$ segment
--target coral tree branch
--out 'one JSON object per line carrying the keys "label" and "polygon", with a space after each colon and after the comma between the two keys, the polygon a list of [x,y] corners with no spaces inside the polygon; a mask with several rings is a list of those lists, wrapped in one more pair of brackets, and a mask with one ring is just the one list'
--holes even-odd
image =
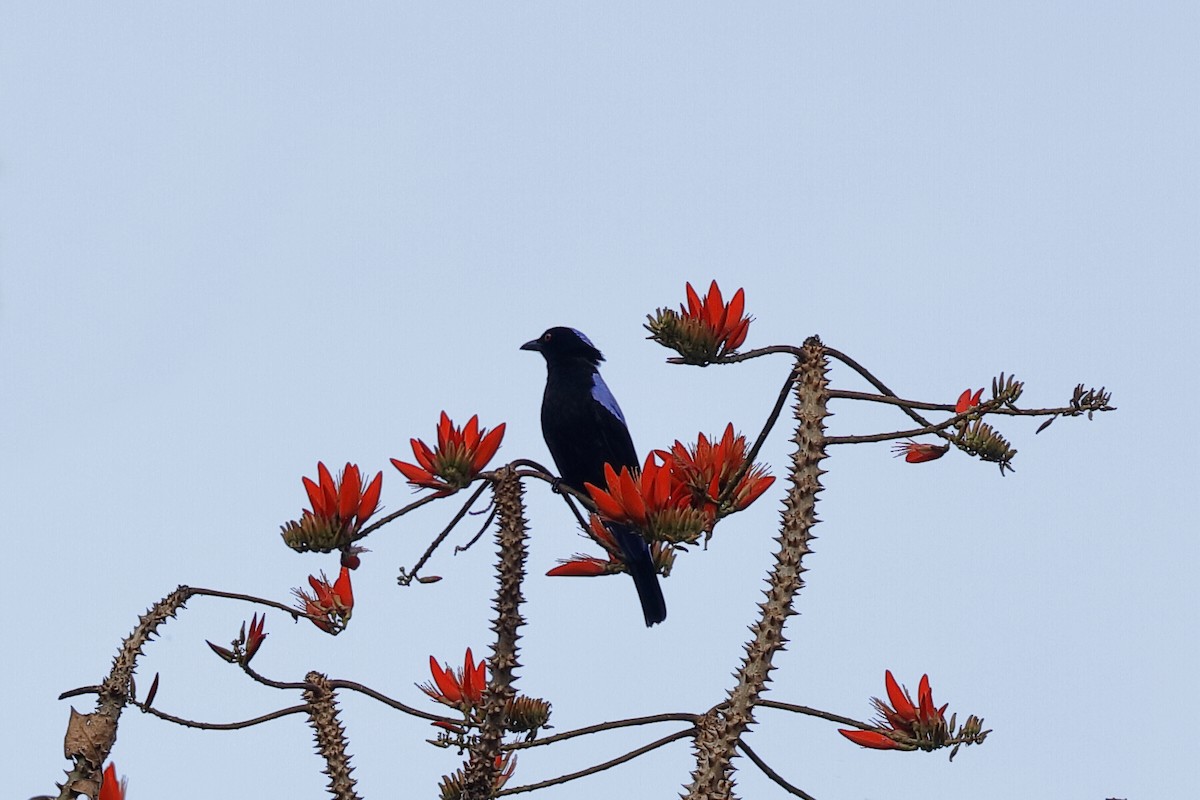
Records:
{"label": "coral tree branch", "polygon": [[519,627],[525,623],[519,608],[524,599],[521,590],[528,553],[526,544],[527,521],[524,515],[523,488],[514,469],[507,467],[498,471],[495,482],[494,497],[499,523],[496,538],[499,550],[498,573],[498,587],[494,606],[497,616],[492,627],[497,637],[489,660],[490,680],[483,694],[484,711],[478,744],[474,746],[466,769],[463,795],[466,800],[482,800],[495,796],[502,740],[505,731],[506,707],[514,696],[515,669],[519,666],[518,653]]}
{"label": "coral tree branch", "polygon": [[307,687],[303,693],[318,752],[326,761],[325,773],[329,776],[329,793],[338,800],[359,800],[355,787],[355,780],[350,776],[353,770],[347,750],[344,729],[339,720],[334,693],[325,675],[312,670],[306,676]]}
{"label": "coral tree branch", "polygon": [[828,400],[827,359],[820,340],[813,336],[805,342],[797,367],[799,379],[795,388],[796,401],[794,413],[798,423],[793,440],[796,445],[791,472],[791,482],[785,502],[775,562],[769,575],[765,601],[760,604],[761,614],[751,628],[753,637],[745,646],[746,653],[726,700],[707,714],[699,724],[695,743],[696,766],[685,797],[696,799],[733,798],[733,759],[742,737],[754,720],[753,711],[768,681],[774,655],[784,648],[783,628],[788,617],[796,613],[792,604],[802,585],[802,559],[810,550],[811,530],[816,521],[815,506],[817,493],[822,491],[820,462],[825,458],[824,424]]}
{"label": "coral tree branch", "polygon": [[75,763],[60,787],[59,800],[69,800],[83,794],[93,797],[98,796],[101,769],[116,740],[118,722],[122,712],[133,696],[133,674],[142,649],[159,626],[175,615],[194,592],[188,587],[180,586],[153,606],[139,618],[138,624],[124,641],[114,661],[109,674],[99,687],[96,709],[92,714],[79,714],[73,707],[64,743],[64,755]]}

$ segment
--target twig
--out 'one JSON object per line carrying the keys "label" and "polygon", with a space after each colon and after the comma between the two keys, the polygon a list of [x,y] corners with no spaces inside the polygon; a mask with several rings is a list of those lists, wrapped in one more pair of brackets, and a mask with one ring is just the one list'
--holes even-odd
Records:
{"label": "twig", "polygon": [[695,728],[693,727],[668,735],[653,742],[603,763],[555,778],[502,790],[496,793],[496,797],[538,790],[551,786],[558,785],[601,772],[627,762],[679,739],[695,735]]}
{"label": "twig", "polygon": [[465,516],[485,489],[491,484],[485,479],[447,525],[432,542],[410,571],[401,569],[401,574],[397,582],[403,586],[409,585],[416,576],[419,571],[448,536],[453,529]]}
{"label": "twig", "polygon": [[211,723],[187,719],[173,715],[152,707],[147,707],[141,703],[133,703],[143,712],[172,723],[186,727],[207,730],[238,730],[250,727],[297,713],[304,713],[308,710],[306,705],[298,705],[279,710],[251,719],[238,722],[226,723]]}
{"label": "twig", "polygon": [[793,795],[809,800],[816,800],[812,796],[787,781],[773,769],[751,748],[742,740],[737,747],[769,778],[786,791]]}
{"label": "twig", "polygon": [[412,511],[438,499],[449,495],[435,493],[424,496],[393,513],[381,518],[375,522],[357,532],[350,541],[358,541],[377,529]]}
{"label": "twig", "polygon": [[732,495],[741,481],[752,467],[756,458],[767,437],[776,423],[798,377],[798,363],[790,372],[764,425],[758,437],[735,476],[729,482],[716,504],[719,509]]}
{"label": "twig", "polygon": [[764,707],[772,708],[815,717],[839,724],[847,725],[865,730],[875,730],[877,726],[850,718],[808,707],[769,699],[763,699],[760,704]]}
{"label": "twig", "polygon": [[600,723],[538,739],[527,741],[516,742],[506,745],[504,749],[509,750],[525,749],[554,743],[585,735],[624,728],[671,721],[679,721],[693,723],[700,719],[700,715],[688,713],[665,713],[661,714]]}

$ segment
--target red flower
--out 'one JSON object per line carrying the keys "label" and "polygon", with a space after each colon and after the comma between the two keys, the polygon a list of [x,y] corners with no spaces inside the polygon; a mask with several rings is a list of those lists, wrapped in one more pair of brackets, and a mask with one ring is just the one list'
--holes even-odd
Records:
{"label": "red flower", "polygon": [[[627,572],[622,553],[611,533],[604,525],[599,516],[592,514],[586,534],[605,550],[608,556],[608,561],[595,557],[581,554],[577,554],[570,559],[560,561],[559,565],[546,572],[547,576],[592,577]],[[664,575],[669,574],[675,555],[674,549],[659,540],[650,543],[651,557],[657,571]]]}
{"label": "red flower", "polygon": [[246,637],[245,652],[243,663],[248,663],[254,656],[267,635],[264,631],[265,621],[265,612],[260,620],[258,613],[253,616],[250,624],[249,633]]}
{"label": "red flower", "polygon": [[691,507],[689,488],[678,481],[668,464],[656,464],[656,454],[652,452],[647,457],[639,473],[623,466],[619,474],[607,463],[604,467],[606,488],[601,488],[589,483],[584,483],[601,516],[613,522],[638,528],[649,541],[694,542],[707,524],[707,517],[700,511]]}
{"label": "red flower", "polygon": [[751,319],[743,314],[745,302],[744,290],[739,288],[729,303],[725,303],[715,279],[710,285],[708,293],[701,299],[689,282],[686,286],[687,305],[681,305],[679,312],[669,309],[659,309],[655,316],[649,316],[646,326],[654,340],[679,352],[686,363],[707,364],[732,354],[745,341]]}
{"label": "red flower", "polygon": [[959,397],[955,407],[955,414],[961,414],[979,405],[984,388],[981,388],[973,394],[968,387]]}
{"label": "red flower", "polygon": [[903,455],[907,463],[921,463],[939,459],[949,451],[949,444],[940,446],[927,443],[921,443],[909,440],[893,445],[892,450],[896,457]]}
{"label": "red flower", "polygon": [[110,762],[104,769],[97,800],[124,800],[127,781],[125,778],[117,779],[114,763]]}
{"label": "red flower", "polygon": [[731,422],[718,442],[715,438],[711,442],[703,433],[699,434],[697,444],[688,447],[677,440],[669,452],[657,451],[658,456],[671,463],[676,479],[687,486],[691,492],[693,506],[703,509],[709,516],[711,521],[746,508],[772,485],[775,478],[766,474],[766,467],[757,464],[750,467],[731,491],[731,483],[746,464],[746,438],[740,434],[736,436]]}
{"label": "red flower", "polygon": [[[876,749],[932,749],[945,741],[950,736],[944,713],[948,704],[938,708],[934,705],[928,675],[923,675],[919,684],[917,701],[914,705],[909,693],[897,683],[889,669],[885,673],[885,687],[891,706],[878,698],[871,699],[881,717],[877,721],[880,729],[872,731],[838,729],[842,735],[861,746]],[[898,739],[888,735],[887,731],[900,735]],[[917,740],[910,744],[902,739]]]}
{"label": "red flower", "polygon": [[591,556],[578,555],[572,559],[560,561],[559,565],[547,571],[546,576],[593,577],[603,575],[614,574],[620,571],[620,564],[614,561],[612,557],[607,561]]}
{"label": "red flower", "polygon": [[[219,657],[230,663],[237,663],[248,664],[254,656],[267,635],[263,630],[265,623],[265,613],[261,620],[256,613],[252,618],[248,636],[245,623],[243,622],[238,638],[232,643],[234,650],[216,645],[210,641],[205,641],[208,645]],[[152,692],[157,689],[157,675],[155,682]],[[150,702],[148,697],[146,704]]]}
{"label": "red flower", "polygon": [[299,603],[299,609],[305,613],[316,626],[334,636],[344,630],[352,614],[354,602],[349,569],[343,565],[336,581],[332,585],[322,571],[320,579],[310,575],[308,579],[312,594],[300,589],[292,589]]}
{"label": "red flower", "polygon": [[717,282],[713,280],[705,297],[701,300],[689,282],[686,286],[688,304],[686,309],[681,305],[684,320],[695,320],[701,323],[714,338],[718,356],[727,354],[736,350],[745,340],[751,319],[743,315],[745,297],[743,288],[739,288],[729,303],[725,305]]}
{"label": "red flower", "polygon": [[448,664],[443,668],[431,654],[429,659],[433,682],[429,684],[417,684],[419,688],[435,701],[457,708],[467,714],[481,702],[483,692],[486,685],[486,661],[482,660],[476,665],[473,659],[472,652],[469,647],[466,651],[463,668],[455,672]]}
{"label": "red flower", "polygon": [[347,463],[335,481],[323,462],[318,462],[318,481],[303,477],[302,481],[311,504],[311,509],[304,509],[300,521],[290,521],[282,527],[282,534],[288,545],[300,551],[315,550],[326,552],[347,545],[377,508],[381,492],[382,473],[377,474],[365,488],[357,465]]}
{"label": "red flower", "polygon": [[443,410],[437,430],[437,447],[432,451],[421,439],[410,439],[417,465],[391,458],[392,463],[414,487],[436,489],[439,495],[447,495],[470,484],[496,453],[503,437],[506,425],[502,423],[490,432],[479,427],[477,415],[472,417],[463,429],[456,428]]}

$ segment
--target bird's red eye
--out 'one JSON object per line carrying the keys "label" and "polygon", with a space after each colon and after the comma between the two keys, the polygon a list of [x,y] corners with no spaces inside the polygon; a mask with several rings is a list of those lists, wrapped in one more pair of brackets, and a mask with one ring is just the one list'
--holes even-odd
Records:
{"label": "bird's red eye", "polygon": [[552,337],[551,333],[548,332],[544,334],[543,339],[544,342],[548,342],[550,341]]}

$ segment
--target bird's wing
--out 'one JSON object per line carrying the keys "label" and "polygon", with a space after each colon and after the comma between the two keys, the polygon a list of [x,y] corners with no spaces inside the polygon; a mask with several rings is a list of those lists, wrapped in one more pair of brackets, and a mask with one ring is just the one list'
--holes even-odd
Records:
{"label": "bird's wing", "polygon": [[603,462],[611,463],[618,471],[621,466],[637,467],[640,463],[622,412],[616,400],[598,372],[594,374],[591,393],[596,422],[596,431]]}

